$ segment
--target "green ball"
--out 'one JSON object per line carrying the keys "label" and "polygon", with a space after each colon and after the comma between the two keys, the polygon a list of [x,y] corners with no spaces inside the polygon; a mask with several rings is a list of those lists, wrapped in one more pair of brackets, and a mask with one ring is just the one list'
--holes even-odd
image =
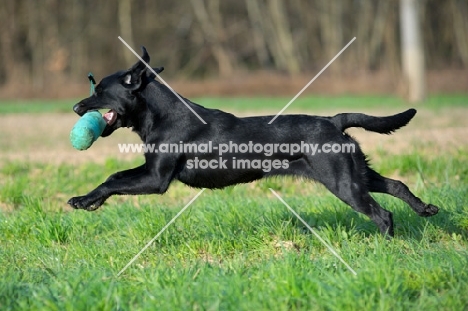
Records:
{"label": "green ball", "polygon": [[99,111],[91,111],[84,114],[76,123],[72,129],[70,133],[70,141],[73,147],[78,150],[86,150],[99,138],[107,124]]}

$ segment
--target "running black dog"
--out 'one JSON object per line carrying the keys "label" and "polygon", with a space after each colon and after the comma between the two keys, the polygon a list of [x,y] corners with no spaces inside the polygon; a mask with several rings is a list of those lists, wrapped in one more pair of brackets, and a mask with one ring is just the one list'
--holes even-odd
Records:
{"label": "running black dog", "polygon": [[[359,127],[379,133],[388,134],[406,125],[417,112],[413,109],[391,116],[377,117],[354,113],[344,113],[329,117],[301,115],[281,115],[270,125],[273,116],[239,118],[223,111],[205,108],[186,99],[184,103],[168,88],[154,79],[155,75],[140,61],[127,71],[120,71],[104,78],[96,87],[94,94],[75,105],[72,109],[80,116],[90,110],[111,109],[104,115],[107,125],[101,137],[107,136],[120,127],[128,127],[138,134],[144,143],[156,146],[190,144],[193,148],[189,151],[180,149],[176,152],[145,152],[146,163],[139,167],[115,173],[99,186],[85,196],[71,198],[68,202],[73,208],[95,210],[113,195],[163,194],[174,179],[193,187],[215,189],[277,175],[292,175],[305,177],[320,182],[339,198],[357,211],[367,215],[378,227],[383,234],[394,236],[392,214],[383,208],[371,197],[370,192],[387,193],[404,201],[419,215],[425,217],[435,215],[438,211],[438,207],[423,202],[409,191],[404,183],[384,177],[370,168],[356,141],[344,132],[349,127]],[[150,57],[144,47],[142,60],[149,64]],[[212,150],[195,150],[197,145],[212,146]],[[222,145],[230,147],[222,155],[216,148]],[[355,146],[346,152],[339,150],[339,146]],[[308,149],[304,151],[306,145],[318,147],[315,153]],[[304,147],[291,153],[293,145]],[[153,69],[158,73],[162,71],[163,67]],[[249,150],[239,148],[249,146]]]}

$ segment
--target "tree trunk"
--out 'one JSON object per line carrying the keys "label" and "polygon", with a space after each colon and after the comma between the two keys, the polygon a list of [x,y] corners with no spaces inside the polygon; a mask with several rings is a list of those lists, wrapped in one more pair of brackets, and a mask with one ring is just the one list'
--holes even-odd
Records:
{"label": "tree trunk", "polygon": [[290,28],[284,5],[282,0],[268,0],[268,4],[269,10],[277,44],[278,52],[282,55],[281,57],[284,63],[285,69],[291,74],[297,74],[300,70],[300,64],[297,53],[295,51],[294,45]]}
{"label": "tree trunk", "polygon": [[0,25],[2,30],[0,33],[0,54],[1,58],[0,61],[1,67],[0,69],[2,82],[5,84],[14,83],[20,80],[24,75],[24,66],[23,62],[19,60],[15,51],[16,47],[15,43],[17,36],[16,30],[18,26],[18,22],[15,20],[19,17],[15,13],[16,7],[18,3],[14,1],[4,1],[0,6]]}
{"label": "tree trunk", "polygon": [[[118,13],[119,25],[121,36],[127,43],[130,46],[134,49],[136,48],[134,43],[133,36],[132,25],[131,0],[118,0]],[[125,47],[124,54],[125,62],[129,65],[135,62],[135,55],[129,50]]]}
{"label": "tree trunk", "polygon": [[418,0],[400,0],[400,15],[401,37],[401,45],[404,79],[408,84],[408,98],[410,102],[414,103],[423,101],[425,97],[425,86],[424,53],[420,31],[421,28],[419,20]]}
{"label": "tree trunk", "polygon": [[223,41],[221,32],[223,31],[222,20],[219,10],[219,0],[212,0],[209,6],[211,15],[207,13],[207,8],[203,0],[190,0],[196,17],[201,26],[202,30],[214,56],[217,62],[220,76],[228,76],[232,75],[234,70],[232,62],[228,52],[223,45]]}
{"label": "tree trunk", "polygon": [[[319,0],[321,31],[325,54],[324,56],[329,60],[333,58],[343,47],[342,10],[342,5],[341,1]],[[333,74],[337,74],[340,70],[342,64],[344,63],[342,57],[339,57],[328,70]]]}
{"label": "tree trunk", "polygon": [[73,28],[70,28],[70,32],[73,34],[72,38],[71,47],[70,68],[71,74],[73,78],[84,83],[86,82],[86,75],[90,69],[88,64],[86,63],[87,57],[86,48],[87,44],[87,40],[84,39],[83,29],[85,28],[85,16],[84,7],[80,0],[73,0],[72,5],[72,12]]}
{"label": "tree trunk", "polygon": [[245,0],[248,16],[252,29],[252,36],[254,44],[255,52],[257,58],[260,66],[263,67],[267,65],[269,57],[268,58],[268,53],[265,34],[262,28],[262,20],[264,16],[259,8],[258,4],[256,0]]}
{"label": "tree trunk", "polygon": [[31,84],[34,90],[41,90],[44,86],[44,71],[45,67],[44,46],[44,40],[43,36],[44,32],[42,20],[43,11],[44,9],[35,1],[31,0],[27,2],[28,18],[28,40],[30,44],[31,54]]}
{"label": "tree trunk", "polygon": [[462,1],[452,0],[450,4],[453,18],[453,28],[456,40],[455,39],[455,44],[459,52],[462,62],[464,66],[468,66],[468,23],[466,18],[468,14],[468,5],[466,1]]}

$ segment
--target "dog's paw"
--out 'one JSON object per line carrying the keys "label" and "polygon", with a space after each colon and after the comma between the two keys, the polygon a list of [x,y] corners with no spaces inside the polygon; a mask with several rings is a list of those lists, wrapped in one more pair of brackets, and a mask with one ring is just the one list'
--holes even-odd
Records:
{"label": "dog's paw", "polygon": [[426,204],[426,205],[423,211],[419,213],[418,212],[419,216],[425,217],[429,217],[437,214],[439,210],[440,209],[436,206],[431,204]]}
{"label": "dog's paw", "polygon": [[69,199],[67,203],[72,207],[76,209],[83,209],[89,211],[93,211],[97,209],[104,203],[105,199],[100,198],[98,199],[93,199],[88,196],[80,196],[78,197],[74,197],[70,199]]}

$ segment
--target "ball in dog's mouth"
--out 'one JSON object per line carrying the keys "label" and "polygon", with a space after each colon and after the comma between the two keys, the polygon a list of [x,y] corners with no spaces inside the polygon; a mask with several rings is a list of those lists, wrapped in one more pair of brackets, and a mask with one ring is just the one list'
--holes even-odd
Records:
{"label": "ball in dog's mouth", "polygon": [[113,110],[112,109],[103,115],[103,118],[108,125],[111,125],[116,121],[117,117],[117,113]]}

